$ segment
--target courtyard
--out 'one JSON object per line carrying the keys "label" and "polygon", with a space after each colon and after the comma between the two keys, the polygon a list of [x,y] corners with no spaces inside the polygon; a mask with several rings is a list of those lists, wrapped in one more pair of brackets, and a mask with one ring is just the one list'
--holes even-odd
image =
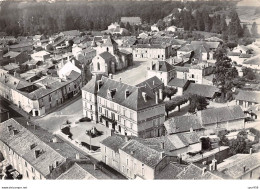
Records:
{"label": "courtyard", "polygon": [[121,77],[121,81],[124,83],[131,85],[136,85],[142,82],[146,79],[147,72],[147,68],[149,65],[149,61],[134,61],[134,65],[129,67],[125,70],[123,70],[114,74],[113,78],[116,80],[119,80]]}

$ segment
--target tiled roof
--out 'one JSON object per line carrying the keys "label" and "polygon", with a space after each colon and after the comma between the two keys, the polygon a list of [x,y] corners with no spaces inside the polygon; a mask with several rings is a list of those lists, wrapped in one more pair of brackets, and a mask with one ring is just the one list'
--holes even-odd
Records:
{"label": "tiled roof", "polygon": [[254,55],[250,54],[242,54],[238,57],[241,58],[250,58]]}
{"label": "tiled roof", "polygon": [[90,81],[81,89],[84,91],[86,91],[93,94],[96,94],[98,89],[98,85],[97,81],[101,79],[101,75],[94,75]]}
{"label": "tiled roof", "polygon": [[187,52],[194,51],[194,49],[192,45],[188,44],[184,45],[186,46],[181,47],[178,51],[182,51]]}
{"label": "tiled roof", "polygon": [[4,69],[8,71],[13,70],[19,68],[19,65],[14,63],[10,63],[7,65],[3,66]]}
{"label": "tiled roof", "polygon": [[115,135],[111,136],[107,138],[100,142],[102,144],[109,148],[110,148],[115,151],[118,152],[118,150],[122,144],[126,143],[125,142],[125,140],[124,136],[118,135]]}
{"label": "tiled roof", "polygon": [[223,122],[236,120],[245,118],[244,112],[243,111],[239,105],[233,105],[235,106],[223,107],[217,108],[207,109],[200,111],[201,117],[202,125],[206,125],[211,124]]}
{"label": "tiled roof", "polygon": [[184,165],[176,164],[171,162],[158,174],[160,175],[156,175],[155,179],[164,180],[169,180],[176,179],[176,177],[179,173],[183,171],[186,166]]}
{"label": "tiled roof", "polygon": [[256,56],[255,56],[251,58],[246,60],[246,61],[243,62],[243,64],[248,65],[260,65],[260,55]]}
{"label": "tiled roof", "polygon": [[[50,173],[49,166],[55,164],[55,162],[59,162],[59,164],[66,162],[66,158],[61,155],[48,145],[39,139],[39,138],[24,127],[19,124],[18,122],[13,119],[10,119],[0,124],[0,140],[6,144],[15,152],[21,156],[38,171],[45,177],[49,175]],[[42,150],[42,154],[40,154],[37,158],[35,155],[35,150]],[[18,133],[14,135],[13,132],[14,128],[15,129],[19,132]],[[37,145],[32,149],[31,150],[31,145],[34,145],[33,144]],[[12,126],[10,127],[12,131],[9,131],[9,126]]]}
{"label": "tiled roof", "polygon": [[170,45],[164,44],[137,44],[133,46],[135,47],[133,48],[151,48],[160,49],[164,49],[168,46]]}
{"label": "tiled roof", "polygon": [[[104,77],[102,77],[102,82],[103,82],[102,86],[98,92],[98,96],[108,99],[114,102],[133,110],[139,110],[156,105],[155,96],[151,90],[147,87],[141,87],[139,88],[135,86],[133,86],[117,81]],[[116,91],[112,99],[108,97],[107,92],[113,89],[117,90]],[[125,91],[129,91],[130,95],[126,98],[125,97]],[[145,96],[146,98],[143,97]]]}
{"label": "tiled roof", "polygon": [[194,94],[202,96],[208,98],[213,98],[216,92],[217,94],[220,90],[217,87],[209,85],[205,85],[201,84],[190,83],[190,84],[186,90],[186,91],[183,92],[186,94]]}
{"label": "tiled roof", "polygon": [[69,169],[64,173],[57,178],[59,180],[88,180],[105,179],[110,179],[110,177],[109,177],[100,170],[94,170],[94,165],[90,162],[83,162],[81,163],[76,163]]}
{"label": "tiled roof", "polygon": [[138,87],[142,87],[146,85],[152,90],[164,84],[163,83],[157,76],[153,76],[155,77],[152,77],[136,85]]}
{"label": "tiled roof", "polygon": [[260,92],[254,91],[248,91],[240,90],[236,97],[235,98],[236,100],[240,100],[250,102],[260,103]]}
{"label": "tiled roof", "polygon": [[21,54],[20,52],[9,51],[9,52],[3,55],[3,57],[7,57],[14,58]]}
{"label": "tiled roof", "polygon": [[162,158],[161,153],[156,150],[149,147],[141,143],[136,140],[131,140],[128,142],[122,147],[120,149],[126,153],[150,167],[153,168],[160,162]]}
{"label": "tiled roof", "polygon": [[231,51],[227,53],[227,56],[238,56],[238,57],[242,54],[238,52],[233,52]]}
{"label": "tiled roof", "polygon": [[183,171],[179,173],[176,177],[181,180],[217,180],[222,179],[222,178],[208,171],[206,171],[203,175],[203,171],[202,168],[199,167],[194,164],[190,164],[190,165],[186,167]]}
{"label": "tiled roof", "polygon": [[[237,179],[243,175],[245,174],[244,169],[245,166],[245,170],[247,174],[250,170],[257,168],[255,167],[260,167],[260,153],[258,152],[259,153],[247,154],[236,154],[236,155],[231,157],[234,161],[230,160],[230,158],[227,159],[222,163],[217,166],[219,167],[218,170],[220,170],[225,174],[233,178],[233,179]],[[224,165],[222,166],[221,164],[222,164]],[[228,163],[225,162],[227,161]]]}
{"label": "tiled roof", "polygon": [[199,118],[198,117],[198,116],[193,115],[190,115],[186,116],[177,116],[170,119],[164,122],[164,124],[168,134],[180,133],[190,131],[190,128],[194,129],[192,130],[197,130],[202,128],[202,126]]}
{"label": "tiled roof", "polygon": [[189,81],[185,79],[173,78],[175,79],[170,80],[170,82],[166,85],[170,86],[183,88],[184,87],[189,83]]}
{"label": "tiled roof", "polygon": [[189,72],[189,67],[175,66],[174,67],[177,72],[179,71],[180,72]]}
{"label": "tiled roof", "polygon": [[32,46],[32,43],[28,42],[25,42],[17,44],[13,45],[10,45],[9,47],[10,49],[17,48],[21,48],[25,47]]}
{"label": "tiled roof", "polygon": [[103,52],[100,54],[98,55],[101,57],[105,60],[110,59],[115,57],[110,53],[106,51],[104,52]]}
{"label": "tiled roof", "polygon": [[160,61],[156,62],[154,65],[153,63],[152,70],[156,70],[156,64],[159,64],[159,70],[157,71],[168,72],[174,69],[174,67],[172,65],[165,61]]}

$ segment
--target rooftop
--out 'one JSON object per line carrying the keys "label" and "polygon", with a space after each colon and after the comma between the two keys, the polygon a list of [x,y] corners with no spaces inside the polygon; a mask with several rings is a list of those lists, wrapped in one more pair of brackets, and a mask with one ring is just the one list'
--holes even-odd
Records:
{"label": "rooftop", "polygon": [[248,91],[240,90],[236,97],[234,98],[237,100],[247,101],[249,102],[260,103],[260,92],[256,91]]}

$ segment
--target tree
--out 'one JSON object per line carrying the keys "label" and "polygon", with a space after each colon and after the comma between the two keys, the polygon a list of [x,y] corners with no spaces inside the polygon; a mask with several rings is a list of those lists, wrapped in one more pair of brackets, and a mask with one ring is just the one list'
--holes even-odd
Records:
{"label": "tree", "polygon": [[125,26],[123,22],[120,22],[120,28],[125,28]]}
{"label": "tree", "polygon": [[130,26],[129,22],[127,22],[125,28],[129,31],[131,31],[131,24]]}
{"label": "tree", "polygon": [[243,24],[243,36],[246,37],[251,37],[250,31],[249,30],[246,24]]}
{"label": "tree", "polygon": [[168,97],[170,100],[172,96],[177,93],[177,89],[170,87],[168,87],[166,86],[163,91],[163,95],[164,97]]}
{"label": "tree", "polygon": [[198,110],[202,110],[206,109],[209,104],[209,103],[206,98],[198,95],[191,95],[189,99],[190,103],[188,111],[190,113],[195,113],[197,109]]}
{"label": "tree", "polygon": [[256,79],[256,75],[254,71],[253,70],[253,69],[245,67],[242,68],[243,76],[243,77],[249,80],[253,80]]}
{"label": "tree", "polygon": [[258,30],[256,22],[255,22],[252,24],[251,33],[253,37],[257,37],[258,35]]}
{"label": "tree", "polygon": [[215,85],[220,88],[221,92],[221,99],[223,100],[227,100],[227,93],[231,92],[234,85],[233,80],[238,77],[238,73],[235,67],[233,67],[231,63],[231,59],[221,52],[217,53],[216,54],[216,58],[217,60],[215,65],[216,65],[214,72],[215,76],[215,77],[213,80],[214,85]]}
{"label": "tree", "polygon": [[177,107],[178,107],[178,111],[180,111],[180,107],[181,105],[186,103],[187,102],[188,102],[189,97],[186,95],[182,95],[184,96],[177,96],[173,98],[165,103],[165,110],[168,118],[168,113],[173,110]]}
{"label": "tree", "polygon": [[219,143],[220,146],[229,146],[229,141],[227,137],[225,136],[229,133],[228,132],[227,130],[221,130],[223,131],[219,131],[217,136],[218,136],[220,140]]}
{"label": "tree", "polygon": [[247,134],[245,130],[243,130],[239,132],[236,139],[232,139],[229,144],[230,149],[230,153],[233,155],[237,154],[238,153],[249,153],[249,149],[252,147],[252,143],[247,140]]}
{"label": "tree", "polygon": [[208,150],[212,149],[211,142],[210,143],[210,138],[208,137],[204,137],[200,139],[202,144],[202,150]]}

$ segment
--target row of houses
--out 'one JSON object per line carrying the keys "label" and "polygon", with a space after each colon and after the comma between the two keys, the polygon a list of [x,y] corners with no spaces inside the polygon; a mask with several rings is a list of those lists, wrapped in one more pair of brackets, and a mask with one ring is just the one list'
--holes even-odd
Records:
{"label": "row of houses", "polygon": [[[70,179],[86,179],[90,180],[97,179],[110,179],[110,177],[100,170],[98,170],[94,164],[87,158],[83,158],[83,155],[57,137],[40,128],[34,126],[22,119],[15,120],[12,118],[4,122],[0,123],[0,151],[4,158],[4,165],[5,163],[4,172],[7,167],[10,167],[17,172],[20,179],[27,180],[44,180],[49,179],[53,180],[56,179],[61,180]],[[9,175],[3,175],[4,178]]]}

